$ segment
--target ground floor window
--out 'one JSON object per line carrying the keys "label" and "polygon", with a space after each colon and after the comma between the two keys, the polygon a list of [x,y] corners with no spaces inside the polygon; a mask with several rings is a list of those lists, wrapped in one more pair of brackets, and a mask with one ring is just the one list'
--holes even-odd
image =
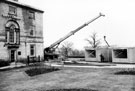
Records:
{"label": "ground floor window", "polygon": [[113,50],[114,56],[114,58],[127,58],[127,49],[115,49]]}
{"label": "ground floor window", "polygon": [[97,57],[96,56],[96,50],[87,50],[88,56],[88,57],[93,58]]}
{"label": "ground floor window", "polygon": [[30,55],[33,56],[35,55],[35,45],[30,45]]}

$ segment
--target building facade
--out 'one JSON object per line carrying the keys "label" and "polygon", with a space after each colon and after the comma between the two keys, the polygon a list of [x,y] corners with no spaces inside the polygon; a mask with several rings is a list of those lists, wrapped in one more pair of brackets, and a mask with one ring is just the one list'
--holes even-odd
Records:
{"label": "building facade", "polygon": [[135,47],[112,47],[110,48],[85,48],[85,60],[87,61],[91,61],[102,62],[101,57],[101,53],[104,58],[104,60],[102,61],[106,62],[121,63],[135,63]]}
{"label": "building facade", "polygon": [[[91,61],[104,62],[112,62],[112,48],[105,47],[101,48],[92,48],[88,47],[86,48],[85,49],[85,60],[87,61]],[[103,61],[102,59],[103,57]]]}
{"label": "building facade", "polygon": [[40,57],[41,60],[43,57],[43,13],[45,13],[41,10],[36,8],[34,8],[28,5],[23,4],[18,2],[18,0],[0,0],[0,60],[11,61],[11,62],[24,60],[28,57],[26,56],[35,57]]}

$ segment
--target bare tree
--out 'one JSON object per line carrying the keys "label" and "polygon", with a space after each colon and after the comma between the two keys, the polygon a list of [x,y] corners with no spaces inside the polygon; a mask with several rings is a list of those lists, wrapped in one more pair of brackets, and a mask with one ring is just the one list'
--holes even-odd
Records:
{"label": "bare tree", "polygon": [[91,36],[90,34],[90,39],[84,39],[94,48],[95,48],[99,46],[101,44],[100,39],[97,39],[97,33],[95,32],[93,32]]}
{"label": "bare tree", "polygon": [[76,49],[72,50],[71,56],[84,56],[84,51],[82,50],[81,50]]}
{"label": "bare tree", "polygon": [[63,43],[61,48],[59,50],[61,55],[65,57],[65,58],[69,56],[68,55],[71,53],[73,45],[73,44],[74,43],[70,42],[67,41]]}

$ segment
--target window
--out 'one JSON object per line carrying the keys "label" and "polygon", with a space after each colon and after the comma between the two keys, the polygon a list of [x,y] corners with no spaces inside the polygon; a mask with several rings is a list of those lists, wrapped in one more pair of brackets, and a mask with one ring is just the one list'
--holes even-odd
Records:
{"label": "window", "polygon": [[35,13],[31,11],[29,11],[29,19],[35,19]]}
{"label": "window", "polygon": [[9,40],[10,43],[14,43],[14,37],[15,27],[16,26],[12,25],[10,27]]}
{"label": "window", "polygon": [[96,50],[87,50],[88,56],[91,58],[95,58],[96,56]]}
{"label": "window", "polygon": [[19,44],[20,44],[20,32],[18,30],[16,33],[16,43]]}
{"label": "window", "polygon": [[18,51],[18,55],[21,55],[21,51]]}
{"label": "window", "polygon": [[17,15],[17,11],[16,7],[10,6],[9,7],[9,14],[12,15]]}
{"label": "window", "polygon": [[31,30],[30,33],[30,35],[33,35],[33,32],[35,31]]}
{"label": "window", "polygon": [[30,36],[33,36],[35,33],[35,27],[36,26],[32,25],[30,27]]}
{"label": "window", "polygon": [[35,52],[35,45],[30,45],[30,55],[33,56],[34,56]]}
{"label": "window", "polygon": [[30,26],[30,36],[33,36],[35,33],[34,34],[35,26],[31,25],[33,26]]}
{"label": "window", "polygon": [[127,49],[115,49],[113,50],[114,54],[114,57],[117,58],[127,58]]}
{"label": "window", "polygon": [[18,23],[11,20],[9,20],[5,26],[6,33],[4,34],[6,34],[5,39],[6,37],[6,43],[9,44],[15,44],[19,45],[20,43],[20,29],[18,24],[16,24]]}
{"label": "window", "polygon": [[20,33],[19,28],[18,30],[14,24],[10,25],[12,26],[6,27],[6,40],[8,43],[15,44],[20,44]]}

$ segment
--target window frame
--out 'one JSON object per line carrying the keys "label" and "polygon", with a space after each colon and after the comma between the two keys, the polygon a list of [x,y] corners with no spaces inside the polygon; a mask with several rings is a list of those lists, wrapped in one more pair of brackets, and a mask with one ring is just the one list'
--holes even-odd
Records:
{"label": "window frame", "polygon": [[30,31],[30,36],[33,36],[34,34],[34,30],[32,28]]}
{"label": "window frame", "polygon": [[17,8],[14,6],[9,5],[9,10],[8,14],[11,15],[17,16]]}
{"label": "window frame", "polygon": [[36,45],[32,44],[30,46],[30,56],[34,56],[35,54],[35,46]]}
{"label": "window frame", "polygon": [[[13,23],[11,26],[10,24],[10,27],[6,27],[5,30],[6,28],[6,33],[4,34],[6,34],[5,38],[7,43],[12,44],[18,44],[19,46],[20,42],[20,30],[18,28],[17,29]],[[14,27],[14,29],[11,29],[12,25]]]}
{"label": "window frame", "polygon": [[128,50],[126,49],[115,49],[113,50],[114,56],[114,58],[125,59],[129,58],[128,57]]}
{"label": "window frame", "polygon": [[[14,44],[16,42],[15,39],[16,41],[15,36],[15,25],[11,25],[10,27],[9,34],[9,43]],[[14,30],[11,30],[12,27],[14,27]]]}
{"label": "window frame", "polygon": [[29,19],[31,19],[35,20],[35,12],[33,11],[29,11]]}
{"label": "window frame", "polygon": [[88,56],[90,58],[96,58],[96,50],[87,50]]}

